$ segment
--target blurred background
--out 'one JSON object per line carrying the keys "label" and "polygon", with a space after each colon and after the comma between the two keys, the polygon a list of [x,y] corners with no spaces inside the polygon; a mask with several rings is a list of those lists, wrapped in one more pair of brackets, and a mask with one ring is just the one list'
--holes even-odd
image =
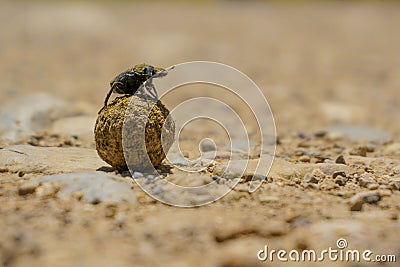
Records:
{"label": "blurred background", "polygon": [[[13,144],[28,144],[36,146],[81,146],[74,155],[67,149],[20,147],[38,152],[28,155],[14,148],[0,149],[0,221],[0,266],[156,266],[185,266],[250,267],[267,265],[256,261],[255,253],[267,243],[272,248],[319,249],[333,246],[339,236],[348,238],[351,248],[371,249],[375,252],[399,254],[399,234],[400,116],[400,2],[394,1],[150,1],[0,1],[0,148]],[[49,165],[52,172],[76,171],[63,161],[86,165],[90,171],[103,165],[94,152],[93,126],[108,90],[110,80],[123,71],[143,62],[164,68],[184,62],[198,60],[220,62],[234,67],[247,75],[258,85],[269,102],[275,118],[277,132],[281,145],[277,146],[274,177],[254,194],[247,194],[247,184],[242,184],[220,201],[206,207],[195,209],[179,209],[164,205],[148,197],[127,176],[129,197],[137,197],[138,203],[99,204],[97,200],[91,204],[82,201],[78,194],[65,199],[55,195],[60,188],[43,186],[21,190],[24,181],[43,175]],[[330,179],[320,180],[320,191],[303,180],[309,176],[297,172],[317,162],[342,168],[341,164],[331,164],[342,152],[366,157],[364,163],[354,164],[346,160],[355,173],[345,187]],[[197,156],[198,141],[209,136],[210,123],[193,124],[182,147],[191,152],[187,157]],[[207,92],[202,86],[193,86],[191,90],[176,91],[165,100],[173,105]],[[212,173],[180,174],[176,169],[172,178],[178,181],[208,182],[214,178]],[[210,86],[208,92],[239,108],[244,116],[249,114],[247,109],[223,90]],[[108,192],[119,195],[123,192],[105,184],[84,183],[92,194]],[[357,201],[372,200],[364,205],[365,212],[349,207],[347,199],[355,195]],[[334,135],[323,138],[325,129],[352,135],[353,139],[335,140]],[[372,144],[359,148],[362,139],[382,141],[383,146]],[[331,266],[363,266],[356,263],[330,262]],[[376,192],[377,186],[383,193],[367,196],[359,193]],[[356,183],[360,171],[366,184]],[[212,132],[223,140],[225,131]],[[67,179],[75,187],[75,180]],[[216,144],[225,143],[217,138]]]}
{"label": "blurred background", "polygon": [[15,97],[28,95],[34,92],[47,92],[71,102],[92,106],[95,112],[100,108],[112,78],[121,71],[143,62],[162,67],[166,67],[187,61],[206,60],[227,64],[247,74],[262,90],[269,102],[275,116],[278,133],[313,131],[337,125],[358,125],[380,130],[396,136],[400,133],[400,98],[398,94],[400,85],[400,4],[395,1],[257,1],[157,1],[149,3],[122,1],[1,1],[0,16],[0,105]]}

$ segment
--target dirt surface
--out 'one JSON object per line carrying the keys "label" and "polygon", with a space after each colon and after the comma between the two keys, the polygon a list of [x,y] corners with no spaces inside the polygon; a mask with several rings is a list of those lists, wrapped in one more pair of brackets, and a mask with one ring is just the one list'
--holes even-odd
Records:
{"label": "dirt surface", "polygon": [[[396,255],[397,263],[385,263],[396,267],[400,260],[400,110],[399,3],[317,3],[284,5],[260,3],[233,2],[194,4],[91,4],[83,2],[59,3],[5,3],[0,10],[0,199],[0,266],[283,266],[279,260],[260,262],[256,253],[267,245],[269,250],[321,250],[337,247],[337,239],[344,238],[348,243],[347,249],[372,250],[373,254]],[[164,67],[191,60],[207,60],[225,63],[247,74],[260,88],[269,102],[275,118],[277,135],[275,162],[262,187],[251,195],[248,191],[248,182],[244,179],[226,196],[212,204],[196,208],[179,208],[165,205],[146,195],[127,173],[116,172],[97,157],[93,139],[93,129],[98,111],[102,106],[111,78],[120,72],[142,62]],[[181,147],[188,159],[198,157],[198,141],[206,137],[214,138],[219,149],[214,163],[201,173],[186,173],[166,161],[164,176],[153,180],[166,180],[185,185],[201,185],[220,179],[221,186],[229,186],[229,179],[215,177],[228,160],[225,134],[208,122],[195,123],[182,132]],[[195,85],[191,90],[176,90],[162,101],[170,109],[189,98],[209,94],[237,108],[252,133],[255,125],[243,104],[223,92]],[[326,261],[321,266],[365,266],[366,262]],[[249,166],[257,159],[257,151],[251,151]],[[309,266],[309,262],[289,262],[288,265]],[[145,173],[136,177],[145,181],[153,179]],[[244,160],[240,151],[235,151],[236,159]],[[382,265],[374,261],[367,266]],[[192,106],[194,111],[203,107]]]}

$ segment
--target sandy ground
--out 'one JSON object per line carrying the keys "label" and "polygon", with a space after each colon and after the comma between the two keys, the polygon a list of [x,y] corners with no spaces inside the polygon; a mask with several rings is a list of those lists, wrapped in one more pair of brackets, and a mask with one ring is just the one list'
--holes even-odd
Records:
{"label": "sandy ground", "polygon": [[[266,245],[271,249],[299,250],[336,248],[338,238],[346,238],[349,249],[372,250],[374,254],[391,254],[400,259],[400,96],[400,34],[400,5],[393,3],[322,3],[294,5],[247,3],[238,1],[212,4],[92,4],[80,2],[64,3],[0,3],[0,94],[2,139],[0,157],[0,266],[280,266],[285,264],[277,260],[263,262],[257,261],[257,252]],[[93,121],[102,105],[110,80],[118,73],[141,62],[163,67],[194,60],[209,60],[228,64],[247,74],[261,89],[268,100],[275,118],[278,141],[273,171],[259,190],[252,194],[247,193],[247,184],[244,180],[230,193],[219,201],[204,207],[184,209],[164,205],[149,197],[129,178],[117,173],[114,178],[132,184],[131,193],[137,197],[135,203],[86,201],[79,196],[56,194],[61,189],[48,186],[22,187],[25,183],[49,174],[94,170],[107,164],[94,158]],[[198,156],[198,141],[210,134],[223,144],[220,131],[210,131],[210,124],[197,124],[183,133],[182,147],[189,158]],[[24,118],[40,107],[33,107],[37,93],[44,93],[49,108],[58,112],[31,118],[22,132],[26,136],[14,135],[17,130],[7,128],[7,118]],[[207,90],[196,89],[175,92],[165,98],[165,104],[172,107],[191,97],[206,94]],[[196,175],[185,175],[176,170],[168,176],[170,180],[206,183],[213,175],[212,171]],[[67,166],[65,162],[56,162],[57,155],[67,162],[71,155],[48,147],[78,148],[82,161]],[[246,113],[245,109],[225,94],[209,90],[216,96]],[[365,266],[365,261],[358,262],[329,262],[329,266]],[[32,145],[41,151],[25,152]],[[227,161],[222,156],[217,160],[217,165]],[[311,263],[288,263],[307,267]],[[24,145],[18,149],[9,147],[14,144]],[[21,159],[24,153],[34,159]],[[343,170],[345,174],[340,175],[332,173]],[[343,154],[344,162],[338,159]]]}

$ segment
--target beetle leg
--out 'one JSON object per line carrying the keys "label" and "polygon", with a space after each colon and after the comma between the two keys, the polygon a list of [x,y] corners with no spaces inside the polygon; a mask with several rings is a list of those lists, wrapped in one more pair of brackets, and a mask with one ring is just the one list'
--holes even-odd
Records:
{"label": "beetle leg", "polygon": [[156,89],[153,83],[153,79],[156,78],[161,78],[167,75],[169,70],[172,70],[176,67],[174,66],[173,66],[167,70],[163,70],[158,72],[153,75],[145,82],[145,86],[148,93],[153,99],[154,100],[158,100],[158,94]]}
{"label": "beetle leg", "polygon": [[104,102],[104,106],[107,106],[108,105],[108,101],[113,91],[113,87],[111,87],[108,93],[107,94],[107,95]]}
{"label": "beetle leg", "polygon": [[145,84],[146,90],[150,95],[153,99],[154,100],[158,100],[158,95],[154,85],[152,82],[152,78],[150,78]]}
{"label": "beetle leg", "polygon": [[99,113],[108,105],[108,101],[113,91],[113,87],[112,86],[107,94],[106,99],[105,97],[104,105],[98,113]]}
{"label": "beetle leg", "polygon": [[145,94],[144,91],[144,87],[142,84],[136,91],[134,95],[139,96],[137,97],[142,97],[142,99]]}

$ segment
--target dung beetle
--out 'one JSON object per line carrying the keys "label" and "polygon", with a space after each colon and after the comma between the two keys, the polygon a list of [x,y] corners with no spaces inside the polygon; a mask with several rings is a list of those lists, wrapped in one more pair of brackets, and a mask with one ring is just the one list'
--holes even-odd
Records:
{"label": "dung beetle", "polygon": [[[166,72],[164,69],[156,67],[143,63],[137,65],[132,68],[125,71],[117,75],[110,83],[110,89],[106,96],[103,108],[98,112],[100,113],[107,105],[110,97],[112,93],[134,95],[143,83],[151,78],[155,78],[165,76]],[[144,86],[148,94],[152,99],[157,100],[158,96],[154,86],[151,82]],[[141,97],[147,97],[146,92],[143,91],[143,93],[137,95]]]}

